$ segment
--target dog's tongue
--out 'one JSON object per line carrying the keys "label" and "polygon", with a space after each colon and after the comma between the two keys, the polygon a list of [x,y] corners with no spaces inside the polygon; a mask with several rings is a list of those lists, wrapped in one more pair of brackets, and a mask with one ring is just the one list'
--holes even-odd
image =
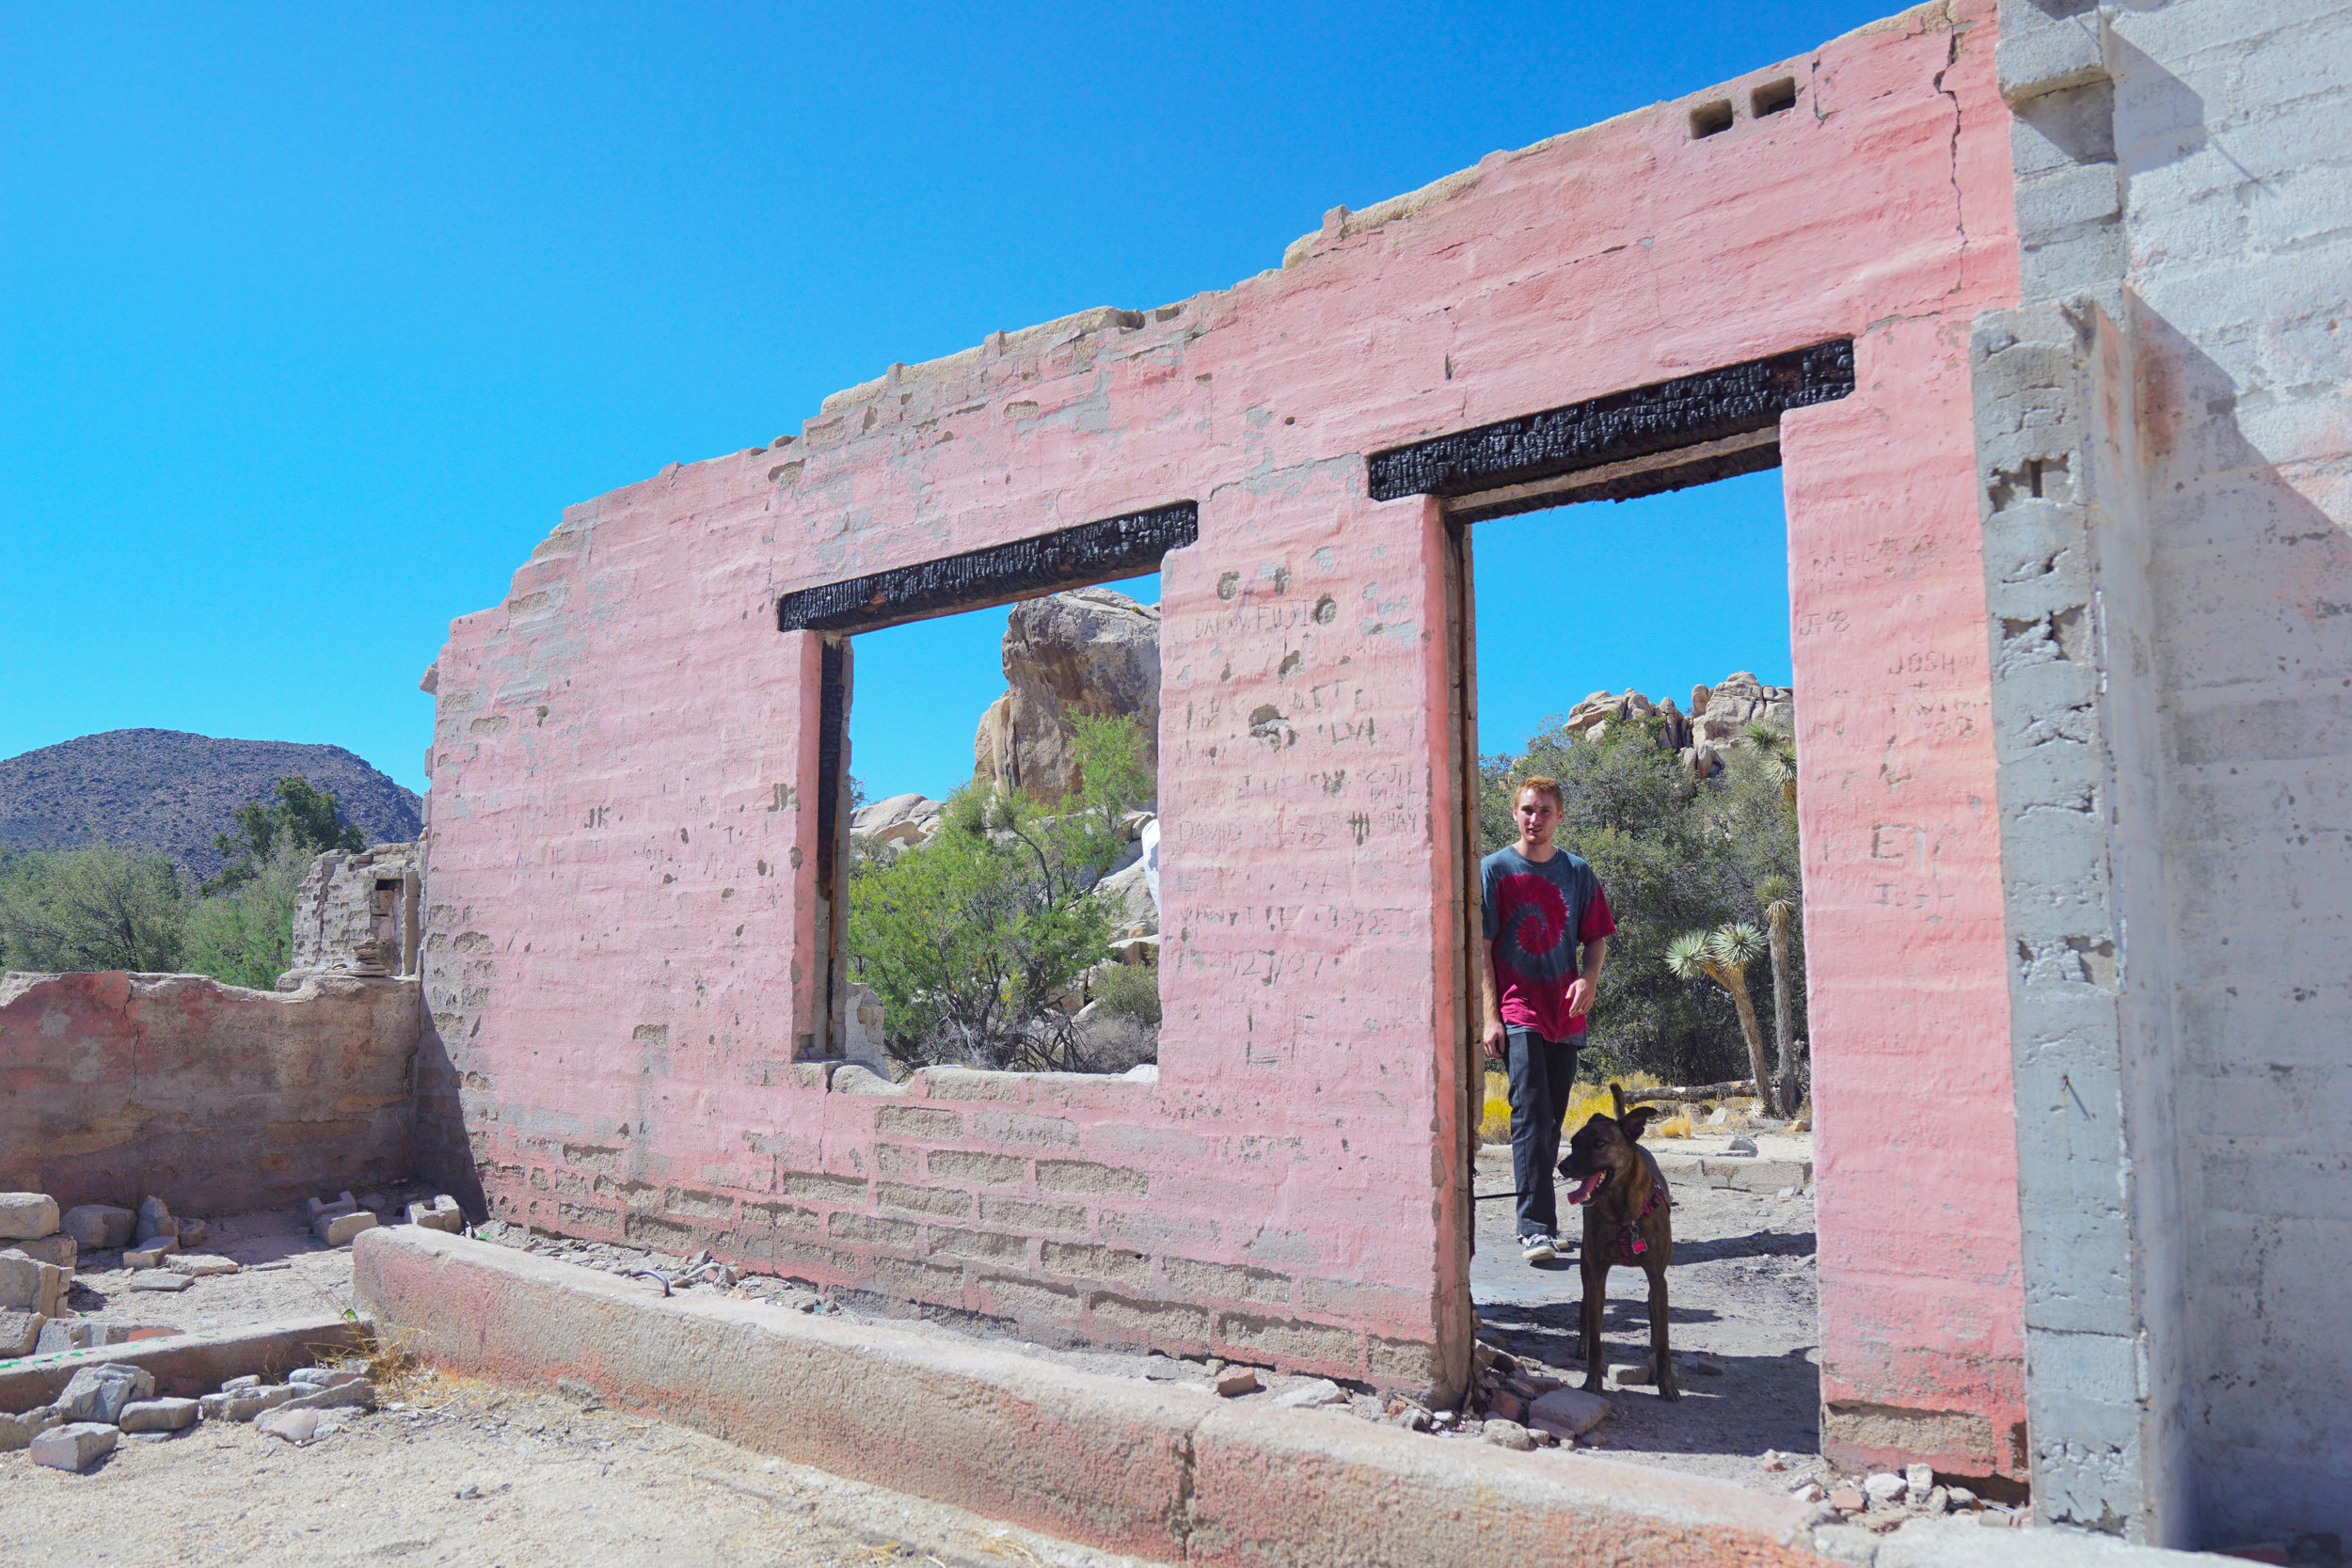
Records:
{"label": "dog's tongue", "polygon": [[1607,1171],[1594,1173],[1583,1180],[1576,1191],[1567,1196],[1567,1202],[1573,1205],[1580,1205],[1588,1201],[1606,1177]]}

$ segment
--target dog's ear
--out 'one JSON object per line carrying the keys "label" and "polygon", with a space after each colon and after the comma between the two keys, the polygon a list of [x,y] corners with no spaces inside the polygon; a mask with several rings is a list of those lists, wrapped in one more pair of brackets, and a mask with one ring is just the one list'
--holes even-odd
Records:
{"label": "dog's ear", "polygon": [[1655,1107],[1645,1104],[1637,1107],[1629,1113],[1620,1116],[1617,1119],[1621,1131],[1628,1140],[1637,1140],[1649,1122],[1657,1113]]}
{"label": "dog's ear", "polygon": [[1627,1115],[1621,1085],[1612,1081],[1610,1087],[1613,1115],[1613,1118],[1622,1122]]}

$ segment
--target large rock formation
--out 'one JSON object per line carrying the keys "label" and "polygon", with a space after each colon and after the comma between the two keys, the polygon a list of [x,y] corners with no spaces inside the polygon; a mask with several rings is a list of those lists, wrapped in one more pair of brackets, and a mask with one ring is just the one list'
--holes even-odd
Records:
{"label": "large rock formation", "polygon": [[1159,712],[1159,610],[1109,589],[1093,586],[1023,602],[1012,609],[1002,645],[1003,665],[1009,689],[983,716],[975,737],[975,777],[979,783],[1003,782],[1048,801],[1057,800],[1076,788],[1079,774],[1073,750],[1077,714],[1133,718],[1142,732],[1145,765],[1156,772],[1156,734]]}
{"label": "large rock formation", "polygon": [[276,781],[297,775],[336,797],[344,820],[359,828],[371,844],[412,842],[421,830],[421,800],[352,752],[331,745],[226,739],[159,729],[130,729],[90,735],[0,761],[0,844],[30,849],[71,849],[96,840],[157,848],[199,880],[218,873],[223,861],[213,846],[216,835],[231,831],[234,809],[251,800],[274,801]]}
{"label": "large rock formation", "polygon": [[1741,744],[1750,723],[1764,721],[1793,733],[1793,688],[1766,686],[1751,672],[1736,672],[1715,686],[1694,685],[1688,717],[1670,697],[1661,705],[1630,689],[1619,695],[1598,690],[1577,704],[1564,721],[1565,731],[1597,742],[1612,723],[1637,719],[1664,721],[1658,736],[1662,747],[1676,751],[1696,778],[1709,777],[1721,764],[1723,753]]}

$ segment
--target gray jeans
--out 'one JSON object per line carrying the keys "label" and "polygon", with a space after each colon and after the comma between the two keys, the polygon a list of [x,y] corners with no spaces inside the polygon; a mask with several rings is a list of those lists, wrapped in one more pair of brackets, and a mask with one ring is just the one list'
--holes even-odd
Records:
{"label": "gray jeans", "polygon": [[1567,1103],[1575,1083],[1581,1037],[1567,1041],[1549,1041],[1531,1029],[1514,1027],[1507,1030],[1506,1060],[1511,1108],[1511,1140],[1518,1218],[1518,1235],[1523,1238],[1534,1233],[1558,1234],[1554,1180]]}

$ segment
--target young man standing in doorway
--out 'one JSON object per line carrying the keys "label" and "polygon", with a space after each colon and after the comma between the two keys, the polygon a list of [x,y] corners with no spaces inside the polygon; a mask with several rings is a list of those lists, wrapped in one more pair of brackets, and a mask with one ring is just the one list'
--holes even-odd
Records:
{"label": "young man standing in doorway", "polygon": [[1560,1249],[1553,1175],[1579,1055],[1614,925],[1604,891],[1589,863],[1552,842],[1565,807],[1559,784],[1548,776],[1524,780],[1514,800],[1518,841],[1487,856],[1482,863],[1484,1019],[1483,1045],[1487,1058],[1504,1065],[1508,1075],[1518,1240],[1523,1258],[1533,1264],[1553,1259]]}

